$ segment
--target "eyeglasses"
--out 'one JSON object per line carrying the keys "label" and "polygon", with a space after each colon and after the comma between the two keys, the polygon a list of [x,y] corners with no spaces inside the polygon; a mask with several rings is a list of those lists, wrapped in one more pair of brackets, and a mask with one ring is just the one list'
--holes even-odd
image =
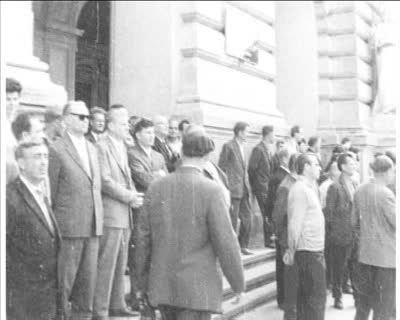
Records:
{"label": "eyeglasses", "polygon": [[84,121],[86,119],[90,119],[90,115],[87,115],[72,113],[69,114],[77,116],[80,120],[80,121]]}

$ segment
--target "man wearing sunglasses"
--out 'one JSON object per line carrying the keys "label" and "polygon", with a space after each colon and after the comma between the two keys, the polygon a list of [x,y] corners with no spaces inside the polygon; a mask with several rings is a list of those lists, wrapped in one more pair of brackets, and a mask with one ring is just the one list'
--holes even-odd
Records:
{"label": "man wearing sunglasses", "polygon": [[103,234],[103,208],[101,194],[101,181],[97,150],[94,145],[85,139],[84,134],[88,131],[89,117],[89,112],[84,102],[80,101],[71,101],[65,105],[63,113],[66,130],[64,136],[52,144],[49,151],[49,174],[52,198],[53,210],[60,228],[64,242],[60,251],[59,264],[59,271],[60,285],[63,302],[64,313],[68,313],[69,303],[71,303],[71,319],[91,319],[96,281],[96,274],[98,262],[99,236]]}

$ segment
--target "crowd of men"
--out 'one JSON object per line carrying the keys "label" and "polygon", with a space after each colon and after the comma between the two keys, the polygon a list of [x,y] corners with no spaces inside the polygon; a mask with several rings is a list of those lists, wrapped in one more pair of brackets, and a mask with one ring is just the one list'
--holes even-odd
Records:
{"label": "crowd of men", "polygon": [[[395,157],[392,153],[376,154],[371,164],[372,179],[360,186],[358,151],[347,137],[333,151],[327,167],[322,174],[321,139],[315,135],[306,142],[299,126],[292,127],[288,141],[276,140],[273,126],[263,126],[261,140],[252,150],[248,159],[245,151],[250,125],[239,121],[233,128],[233,138],[222,146],[217,165],[209,160],[216,146],[203,127],[159,115],[150,120],[129,115],[127,108],[120,104],[111,105],[107,111],[96,107],[89,109],[83,101],[69,101],[61,114],[29,112],[16,113],[22,88],[16,80],[7,78],[7,116],[10,132],[7,138],[7,316],[12,319],[107,319],[111,316],[134,316],[140,312],[154,319],[154,307],[159,310],[163,319],[210,319],[212,313],[221,313],[222,291],[221,268],[236,295],[236,302],[240,301],[245,288],[241,255],[253,255],[249,249],[254,211],[250,195],[255,195],[263,220],[264,246],[276,249],[277,300],[285,319],[324,319],[327,289],[331,287],[335,308],[343,309],[342,294],[353,292],[357,320],[367,319],[372,309],[375,319],[395,319]],[[125,297],[125,274],[129,272],[131,292]]]}

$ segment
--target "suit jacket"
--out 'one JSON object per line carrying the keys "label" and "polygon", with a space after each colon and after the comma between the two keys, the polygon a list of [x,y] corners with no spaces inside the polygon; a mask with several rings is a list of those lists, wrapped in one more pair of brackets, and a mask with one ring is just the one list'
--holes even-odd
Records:
{"label": "suit jacket", "polygon": [[137,193],[133,181],[132,181],[128,164],[123,162],[111,139],[108,135],[105,135],[102,140],[97,143],[101,173],[101,185],[103,198],[104,218],[104,226],[116,228],[132,228],[132,223],[131,208],[129,204],[132,199],[133,193]]}
{"label": "suit jacket", "polygon": [[49,149],[49,175],[52,198],[53,211],[58,222],[63,237],[88,237],[102,235],[103,229],[103,207],[101,195],[101,178],[97,150],[91,143],[87,141],[87,146],[92,175],[88,175],[74,146],[67,133],[63,137],[52,144]]}
{"label": "suit jacket", "polygon": [[354,205],[356,221],[356,226],[359,233],[359,261],[362,263],[384,268],[396,268],[396,200],[392,191],[388,188],[372,181],[359,187],[354,196]]}
{"label": "suit jacket", "polygon": [[268,184],[273,174],[273,166],[274,168],[272,149],[270,151],[263,141],[262,141],[253,148],[250,158],[248,166],[248,171],[249,181],[251,186],[254,193],[261,194],[266,196],[268,192]]}
{"label": "suit jacket", "polygon": [[[353,206],[353,201],[344,180],[343,175],[340,175],[338,182],[334,182],[328,189],[326,200],[326,206],[324,211],[325,215],[327,240],[330,244],[343,246],[351,244],[354,240],[355,220],[352,216]],[[355,190],[358,185],[354,182],[352,182]]]}
{"label": "suit jacket", "polygon": [[235,292],[242,292],[244,288],[244,276],[238,241],[231,224],[229,216],[228,206],[223,199],[222,190],[215,182],[206,177],[200,169],[182,166],[174,173],[155,181],[148,190],[142,213],[139,217],[138,243],[136,249],[136,267],[139,290],[148,293],[151,304],[155,306],[162,304],[183,308],[216,312],[221,312],[222,294],[222,278],[217,265],[218,260],[224,274]]}
{"label": "suit jacket", "polygon": [[275,203],[272,214],[272,217],[275,233],[279,243],[283,250],[288,249],[288,196],[291,188],[295,183],[297,179],[292,174],[288,174],[283,180],[279,186],[276,193],[276,198]]}
{"label": "suit jacket", "polygon": [[154,144],[152,148],[163,156],[165,161],[165,164],[168,170],[168,172],[174,172],[176,168],[176,164],[179,159],[173,152],[165,141],[163,141],[157,137],[155,137]]}
{"label": "suit jacket", "polygon": [[272,177],[269,182],[268,191],[269,189],[268,193],[266,205],[267,216],[271,217],[275,205],[276,199],[276,193],[279,186],[284,179],[284,178],[290,174],[288,170],[280,166],[276,171]]}
{"label": "suit jacket", "polygon": [[7,314],[10,319],[50,319],[55,313],[56,298],[58,293],[57,272],[57,265],[58,255],[61,239],[57,223],[50,207],[48,212],[53,223],[54,231],[51,230],[45,217],[34,197],[24,183],[18,178],[7,186],[6,201],[6,214],[7,218],[6,237],[6,247],[7,299]]}
{"label": "suit jacket", "polygon": [[135,146],[128,149],[128,159],[131,175],[136,187],[139,192],[146,192],[150,184],[154,179],[154,171],[164,170],[167,174],[168,172],[164,158],[160,153],[153,150],[151,151],[151,155],[150,159],[145,152],[139,145],[135,145]]}
{"label": "suit jacket", "polygon": [[85,133],[85,138],[93,144],[96,145],[98,141],[97,142],[94,136],[93,137],[92,131],[89,131],[86,135]]}
{"label": "suit jacket", "polygon": [[238,143],[233,139],[223,145],[219,160],[218,166],[222,169],[226,175],[228,179],[229,185],[229,189],[231,193],[231,198],[241,198],[249,194],[250,187],[249,186],[249,181],[247,169],[247,165],[243,159],[241,153]]}

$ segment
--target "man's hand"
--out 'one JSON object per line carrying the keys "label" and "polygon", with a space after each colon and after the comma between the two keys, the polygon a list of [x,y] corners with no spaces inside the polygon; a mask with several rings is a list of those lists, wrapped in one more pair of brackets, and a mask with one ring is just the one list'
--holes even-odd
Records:
{"label": "man's hand", "polygon": [[129,204],[131,208],[138,208],[142,206],[143,204],[143,199],[144,195],[143,193],[135,192]]}
{"label": "man's hand", "polygon": [[241,302],[243,294],[241,293],[237,293],[239,294],[235,294],[235,298],[233,302],[232,300],[232,304],[239,304]]}
{"label": "man's hand", "polygon": [[291,266],[294,264],[294,252],[290,251],[292,250],[287,249],[283,257],[283,260],[284,264]]}

